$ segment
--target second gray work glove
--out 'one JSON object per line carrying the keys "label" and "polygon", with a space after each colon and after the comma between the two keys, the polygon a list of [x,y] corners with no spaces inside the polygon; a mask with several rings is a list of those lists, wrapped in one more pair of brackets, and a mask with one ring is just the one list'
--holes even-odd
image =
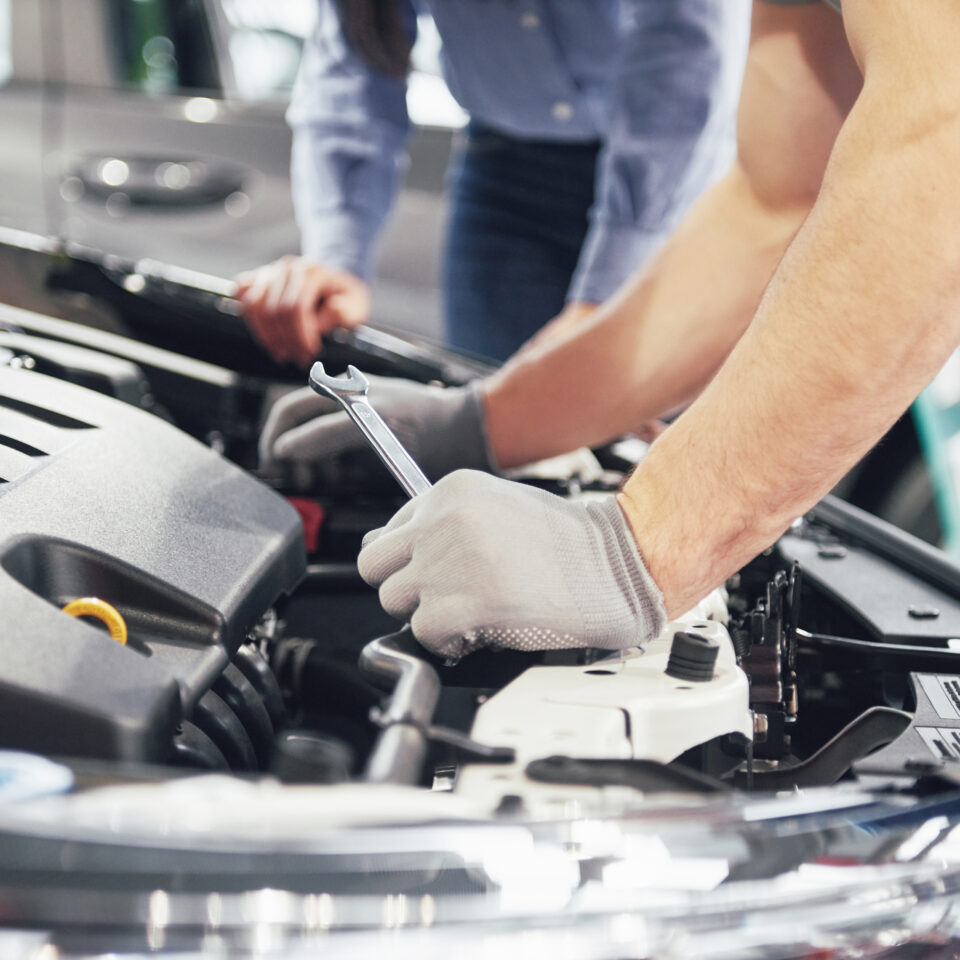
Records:
{"label": "second gray work glove", "polygon": [[538,489],[476,472],[459,470],[401,508],[386,527],[368,533],[357,563],[362,577],[379,590],[382,607],[400,620],[410,620],[414,635],[429,651],[455,659],[486,645],[532,651],[582,647],[620,649],[638,645],[658,635],[667,621],[662,595],[644,563],[626,519],[614,496],[596,501],[570,501]]}
{"label": "second gray work glove", "polygon": [[[454,470],[464,468],[498,472],[487,441],[483,406],[478,383],[456,388],[442,388],[401,379],[372,376],[367,377],[369,384],[368,399],[431,481]],[[321,396],[308,387],[283,396],[271,409],[261,434],[259,444],[261,466],[268,468],[277,462],[314,463],[357,451],[368,452],[367,442],[337,403]]]}

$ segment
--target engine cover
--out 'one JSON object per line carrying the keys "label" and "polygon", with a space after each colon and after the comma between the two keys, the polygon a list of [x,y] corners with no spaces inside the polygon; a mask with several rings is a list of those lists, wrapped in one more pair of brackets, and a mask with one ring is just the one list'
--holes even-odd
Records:
{"label": "engine cover", "polygon": [[[147,761],[164,761],[180,718],[221,673],[251,628],[280,595],[291,592],[306,568],[300,521],[284,499],[222,457],[155,416],[93,392],[31,372],[4,368],[0,370],[0,683],[0,746],[68,755]],[[129,625],[129,644],[120,646],[96,625],[60,612],[63,604],[83,596],[97,596],[116,607]]]}

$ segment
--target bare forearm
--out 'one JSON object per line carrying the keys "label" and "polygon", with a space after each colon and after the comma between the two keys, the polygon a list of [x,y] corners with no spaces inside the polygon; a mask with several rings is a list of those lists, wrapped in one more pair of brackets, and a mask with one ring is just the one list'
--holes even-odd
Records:
{"label": "bare forearm", "polygon": [[666,597],[668,612],[681,611],[774,540],[793,519],[811,506],[879,438],[935,373],[960,338],[960,245],[957,241],[960,210],[951,181],[960,157],[960,126],[952,115],[902,110],[901,130],[891,129],[891,98],[864,96],[839,139],[818,204],[783,262],[752,325],[708,389],[655,446],[626,487],[621,499],[651,570]]}
{"label": "bare forearm", "polygon": [[487,384],[486,398],[488,428],[497,462],[506,467],[603,442],[683,405],[703,389],[741,335],[756,308],[764,288],[806,211],[800,207],[772,208],[757,200],[742,172],[737,168],[703,198],[661,253],[608,303],[570,330],[529,345]]}

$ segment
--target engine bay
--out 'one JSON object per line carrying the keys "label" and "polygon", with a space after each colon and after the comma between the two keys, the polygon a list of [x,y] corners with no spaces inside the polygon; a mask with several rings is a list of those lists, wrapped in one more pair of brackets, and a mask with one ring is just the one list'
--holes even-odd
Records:
{"label": "engine bay", "polygon": [[[272,369],[239,337],[227,294],[151,264],[98,264],[76,255],[58,268],[56,283],[110,291],[117,333],[8,308],[2,313],[0,470],[5,532],[0,548],[0,591],[8,618],[0,707],[3,747],[112,764],[272,774],[287,782],[387,781],[481,797],[489,809],[566,809],[576,794],[619,786],[655,790],[689,773],[688,789],[760,790],[826,785],[851,776],[870,753],[874,770],[889,776],[952,764],[960,741],[952,731],[960,689],[953,679],[960,628],[960,574],[945,556],[843,502],[829,498],[774,546],[646,647],[615,654],[592,650],[537,655],[482,651],[454,665],[437,662],[381,610],[353,564],[363,534],[388,519],[403,499],[388,477],[364,463],[339,462],[325,475],[256,478],[256,432],[271,401],[291,380],[290,372]],[[328,346],[328,360],[427,381],[461,383],[484,371],[478,362],[376,331],[340,332]],[[637,451],[624,442],[528,471],[525,479],[564,497],[616,491]],[[130,629],[125,646],[112,641],[102,621],[65,615],[63,606],[88,596],[115,608]],[[200,357],[170,351],[192,341]],[[218,349],[234,367],[211,364]]]}
{"label": "engine bay", "polygon": [[[960,851],[950,840],[960,754],[960,571],[946,555],[839,499],[828,497],[763,553],[647,645],[620,652],[587,649],[534,653],[482,649],[453,664],[436,658],[384,610],[355,567],[362,535],[386,522],[405,500],[393,480],[369,459],[340,459],[314,471],[261,475],[256,450],[258,430],[275,398],[302,382],[301,374],[268,364],[239,330],[229,290],[157,264],[130,264],[76,252],[55,256],[51,282],[108,305],[98,327],[0,305],[0,610],[0,949],[49,945],[58,955],[201,950],[202,956],[309,956],[318,942],[352,957],[383,949],[386,929],[392,955],[421,957],[490,946],[521,929],[531,956],[606,956],[605,943],[644,943],[653,956],[716,957],[739,916],[771,943],[790,943],[797,915],[831,942],[873,943],[880,900],[860,867],[886,877],[883,937],[899,927],[943,931],[960,881]],[[378,330],[339,331],[325,347],[325,364],[448,384],[461,384],[489,369],[477,360]],[[646,447],[630,439],[525,469],[517,478],[567,498],[614,493]],[[932,883],[923,851],[937,859]]]}

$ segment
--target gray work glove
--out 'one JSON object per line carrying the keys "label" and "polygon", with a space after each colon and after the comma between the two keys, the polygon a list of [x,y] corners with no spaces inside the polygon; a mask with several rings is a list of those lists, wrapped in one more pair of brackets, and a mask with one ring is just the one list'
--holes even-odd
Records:
{"label": "gray work glove", "polygon": [[[372,376],[367,377],[369,384],[368,400],[432,481],[456,469],[465,468],[498,472],[487,441],[483,407],[478,383],[456,388],[429,386],[401,379]],[[267,472],[279,462],[315,463],[342,455],[360,451],[376,459],[360,432],[336,402],[321,396],[308,387],[283,396],[271,409],[259,440],[260,463]]]}
{"label": "gray work glove", "polygon": [[435,654],[456,659],[485,645],[529,651],[582,647],[617,649],[638,645],[659,634],[666,621],[662,594],[646,568],[627,521],[614,496],[602,500],[573,502],[534,488],[476,472],[460,471],[440,481],[434,488],[403,506],[385,527],[368,533],[357,563],[363,579],[378,588],[383,608],[398,619],[410,621],[415,637]]}

